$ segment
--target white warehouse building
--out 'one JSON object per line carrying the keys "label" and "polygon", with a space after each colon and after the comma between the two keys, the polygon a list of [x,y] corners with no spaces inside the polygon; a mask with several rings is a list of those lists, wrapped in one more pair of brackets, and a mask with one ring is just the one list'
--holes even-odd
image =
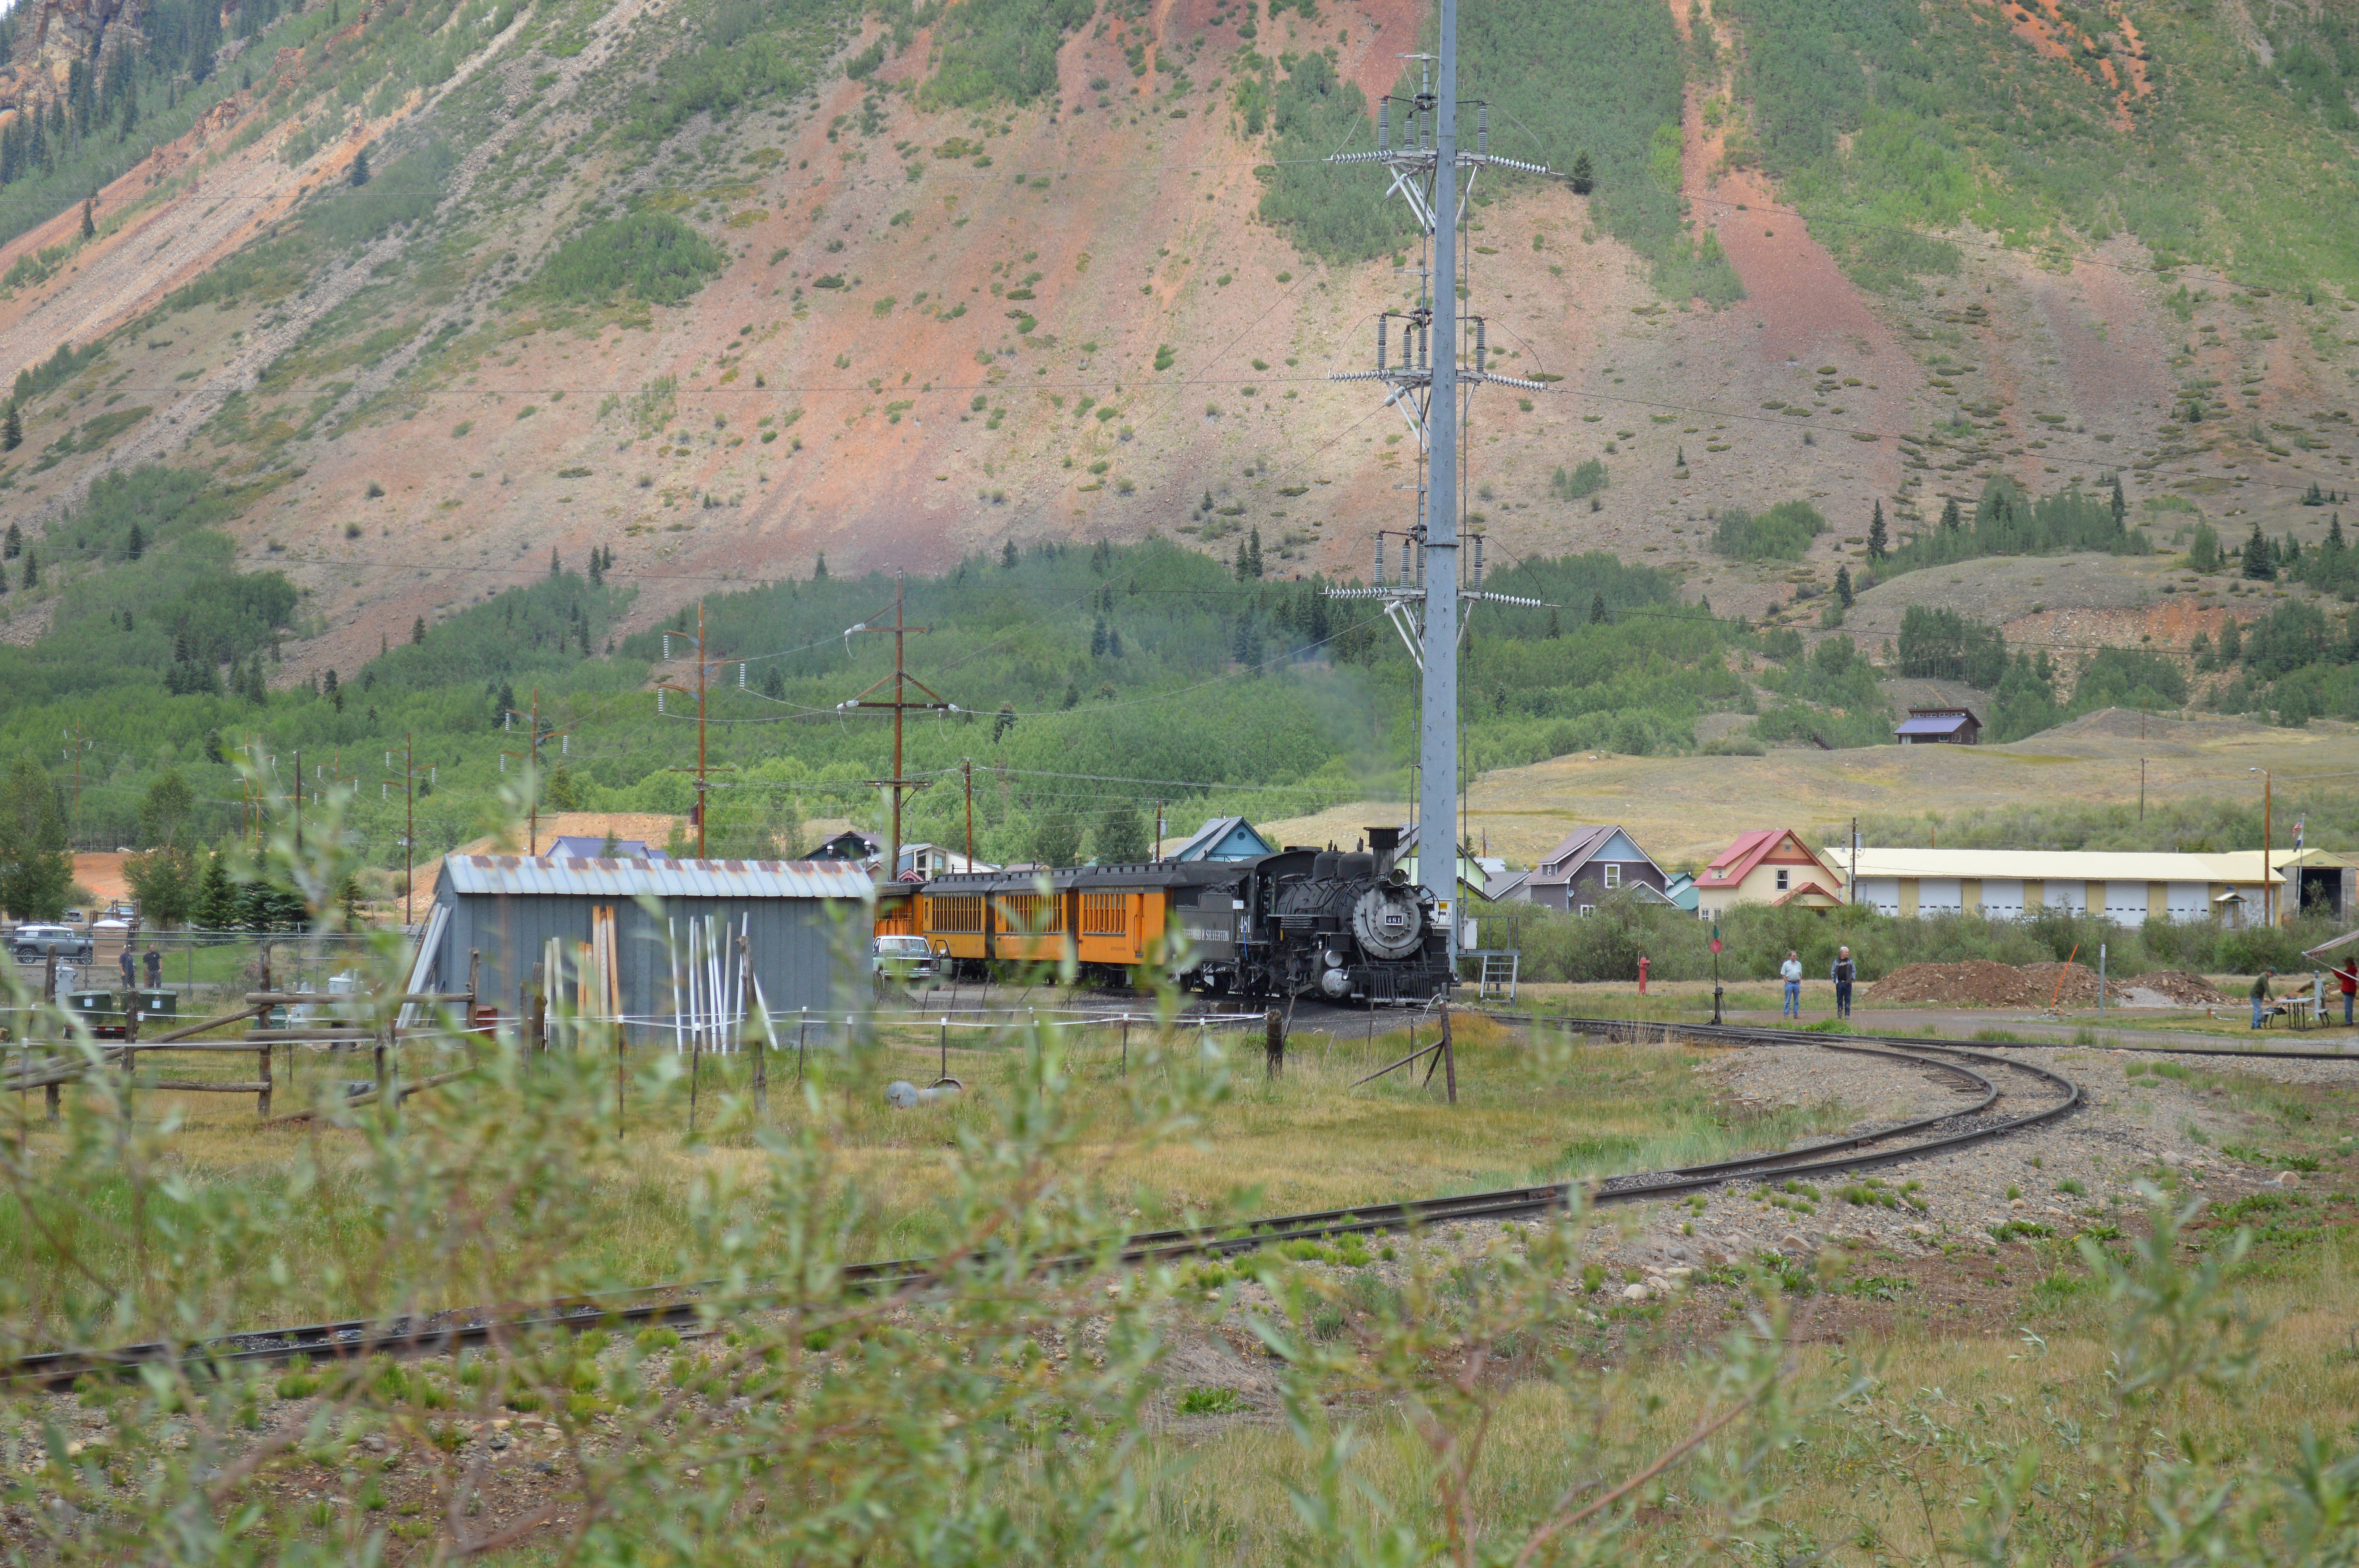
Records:
{"label": "white warehouse building", "polygon": [[1849,899],[1898,917],[1972,913],[1996,919],[2021,919],[2052,907],[2097,915],[2127,926],[2156,918],[2183,923],[2218,920],[2234,925],[2265,921],[2265,887],[2286,915],[2283,874],[2266,871],[2261,850],[2197,853],[1862,848],[1855,851],[1838,847],[1826,849],[1823,860],[1847,881]]}

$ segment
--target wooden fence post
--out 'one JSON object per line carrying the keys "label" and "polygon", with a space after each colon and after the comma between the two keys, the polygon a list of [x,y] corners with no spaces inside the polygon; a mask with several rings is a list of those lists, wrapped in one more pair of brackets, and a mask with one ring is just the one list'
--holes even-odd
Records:
{"label": "wooden fence post", "polygon": [[266,1043],[257,1052],[258,1079],[260,1086],[257,1095],[257,1116],[266,1121],[272,1114],[273,1087],[274,1082],[273,1065],[274,1046]]}
{"label": "wooden fence post", "polygon": [[1456,1101],[1454,1051],[1450,1009],[1446,1000],[1441,1006],[1441,1042],[1440,1054],[1443,1059],[1445,1082],[1448,1103],[1454,1105]]}
{"label": "wooden fence post", "polygon": [[1277,1008],[1270,1008],[1264,1014],[1266,1076],[1273,1081],[1283,1076],[1286,1041],[1282,1015]]}
{"label": "wooden fence post", "polygon": [[743,984],[743,1003],[746,1049],[751,1054],[751,1076],[754,1103],[757,1117],[766,1112],[766,1066],[767,1019],[764,1017],[756,1027],[756,1012],[758,1003],[747,938],[742,935],[737,939]]}

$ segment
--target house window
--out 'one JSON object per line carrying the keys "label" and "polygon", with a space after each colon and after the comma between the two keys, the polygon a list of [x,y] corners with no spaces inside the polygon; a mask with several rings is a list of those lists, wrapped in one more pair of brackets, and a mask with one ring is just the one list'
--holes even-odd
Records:
{"label": "house window", "polygon": [[1603,885],[1610,890],[1620,887],[1621,865],[1614,863],[1606,863],[1603,868]]}
{"label": "house window", "polygon": [[1594,905],[1585,903],[1579,906],[1578,914],[1582,917],[1590,917],[1593,913]]}
{"label": "house window", "polygon": [[1779,891],[1788,891],[1790,873],[1788,870],[1780,869],[1776,871],[1776,888]]}

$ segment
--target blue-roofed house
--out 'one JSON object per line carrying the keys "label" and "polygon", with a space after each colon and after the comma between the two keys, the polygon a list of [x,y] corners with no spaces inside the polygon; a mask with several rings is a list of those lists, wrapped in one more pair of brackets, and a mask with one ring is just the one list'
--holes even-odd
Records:
{"label": "blue-roofed house", "polygon": [[1527,880],[1519,896],[1537,904],[1574,913],[1588,913],[1604,894],[1625,890],[1642,896],[1667,897],[1668,876],[1661,867],[1618,825],[1596,825],[1576,829],[1548,853]]}
{"label": "blue-roofed house", "polygon": [[1270,844],[1243,816],[1225,816],[1210,819],[1193,835],[1171,849],[1162,858],[1175,861],[1236,860],[1273,852],[1276,847]]}
{"label": "blue-roofed house", "polygon": [[1910,708],[1908,718],[1893,730],[1900,745],[1936,743],[1976,745],[1982,723],[1968,708]]}

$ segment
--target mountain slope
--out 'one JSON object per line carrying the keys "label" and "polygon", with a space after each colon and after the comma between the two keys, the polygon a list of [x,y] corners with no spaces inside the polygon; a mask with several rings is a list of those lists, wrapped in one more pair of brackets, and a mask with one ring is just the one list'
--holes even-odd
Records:
{"label": "mountain slope", "polygon": [[[1391,85],[1427,22],[1411,5],[1255,6],[1204,0],[1037,6],[547,1],[488,17],[418,5],[295,15],[272,73],[113,186],[95,246],[0,302],[0,351],[22,365],[97,340],[100,357],[24,402],[27,444],[0,471],[0,500],[51,558],[42,589],[5,600],[7,638],[37,636],[75,572],[106,570],[109,546],[66,521],[94,474],[148,460],[197,468],[227,488],[240,559],[284,572],[305,595],[283,679],[356,665],[389,641],[600,546],[638,592],[621,630],[647,626],[717,584],[873,565],[933,568],[1009,540],[1178,535],[1225,555],[1253,528],[1278,570],[1362,571],[1373,529],[1399,526],[1415,470],[1395,416],[1324,375],[1370,362],[1372,314],[1408,297],[1376,175],[1293,161],[1371,132],[1356,103]],[[1678,569],[1719,609],[1757,615],[1859,558],[1872,505],[1906,533],[2000,471],[2038,492],[2124,472],[2138,516],[2181,530],[2191,514],[2142,510],[2173,491],[2224,528],[2315,538],[2326,520],[2300,493],[2350,474],[2353,245],[2332,206],[2352,167],[2340,12],[2223,5],[2210,20],[2162,5],[1864,6],[1851,32],[1783,0],[1533,5],[1470,4],[1468,89],[1497,100],[1500,151],[1596,158],[1600,190],[1494,181],[1472,215],[1473,297],[1508,373],[1560,376],[1551,395],[1477,395],[1469,500],[1499,559],[1598,547]],[[1704,547],[1713,513],[1807,498],[1836,524],[1796,563],[1728,563]],[[0,264],[71,243],[72,209],[9,245]],[[2217,152],[2132,178],[2140,162],[2210,135]],[[1608,484],[1571,497],[1551,476],[1595,458]],[[364,146],[375,178],[345,182]]]}

